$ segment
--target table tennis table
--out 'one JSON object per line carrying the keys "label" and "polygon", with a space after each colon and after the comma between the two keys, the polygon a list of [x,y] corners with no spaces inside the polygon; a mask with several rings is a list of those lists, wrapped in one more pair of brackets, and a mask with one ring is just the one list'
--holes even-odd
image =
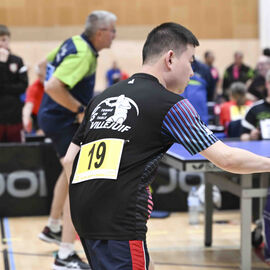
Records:
{"label": "table tennis table", "polygon": [[[239,197],[240,198],[241,226],[241,244],[240,248],[241,256],[241,270],[251,270],[251,230],[252,208],[252,198],[263,198],[267,196],[268,179],[269,173],[264,173],[260,174],[260,188],[252,188],[252,174],[248,174],[240,175],[240,184],[236,183],[230,180],[232,174],[226,173],[199,154],[192,156],[182,145],[174,144],[167,152],[163,160],[164,163],[181,171],[198,172],[203,172],[205,176],[205,223],[204,227],[205,235],[204,239],[205,243],[205,246],[212,246],[212,219],[213,211],[212,190],[212,186],[216,185],[223,190],[225,190]],[[241,148],[262,156],[270,157],[270,140],[264,140],[260,141],[251,141],[247,142],[237,141],[224,141],[228,146]],[[261,199],[259,210],[261,214],[263,210],[263,204]]]}

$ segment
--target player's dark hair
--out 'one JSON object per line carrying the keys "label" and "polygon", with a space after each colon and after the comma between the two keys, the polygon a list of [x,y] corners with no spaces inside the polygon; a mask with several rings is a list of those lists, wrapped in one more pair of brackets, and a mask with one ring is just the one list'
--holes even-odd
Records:
{"label": "player's dark hair", "polygon": [[5,35],[10,37],[10,35],[11,35],[9,30],[7,26],[2,24],[0,24],[0,36],[4,36]]}
{"label": "player's dark hair", "polygon": [[173,50],[177,54],[179,54],[186,50],[188,44],[192,45],[195,47],[200,45],[197,39],[190,30],[179,24],[170,22],[168,23],[164,23],[160,25],[155,28],[149,33],[143,48],[143,64],[164,52],[169,50]]}
{"label": "player's dark hair", "polygon": [[204,53],[204,57],[205,59],[208,58],[208,57],[211,53],[211,51],[207,51]]}
{"label": "player's dark hair", "polygon": [[270,48],[264,48],[263,51],[263,55],[270,57]]}

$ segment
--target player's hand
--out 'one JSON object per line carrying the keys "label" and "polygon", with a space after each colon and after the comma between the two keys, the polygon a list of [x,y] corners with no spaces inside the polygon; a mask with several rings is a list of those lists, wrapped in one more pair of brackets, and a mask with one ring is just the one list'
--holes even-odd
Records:
{"label": "player's hand", "polygon": [[32,117],[29,117],[23,116],[22,119],[24,132],[25,131],[29,133],[32,131],[32,124],[33,126],[32,121],[33,123]]}
{"label": "player's hand", "polygon": [[9,53],[10,52],[6,49],[2,48],[0,48],[0,62],[6,63],[8,59]]}
{"label": "player's hand", "polygon": [[259,129],[253,129],[250,134],[250,139],[253,140],[259,140],[260,136],[260,132]]}
{"label": "player's hand", "polygon": [[32,130],[32,120],[33,119],[29,118],[24,117],[23,120],[23,128],[26,132],[30,133]]}
{"label": "player's hand", "polygon": [[82,123],[84,116],[84,112],[77,114],[77,119],[78,123]]}

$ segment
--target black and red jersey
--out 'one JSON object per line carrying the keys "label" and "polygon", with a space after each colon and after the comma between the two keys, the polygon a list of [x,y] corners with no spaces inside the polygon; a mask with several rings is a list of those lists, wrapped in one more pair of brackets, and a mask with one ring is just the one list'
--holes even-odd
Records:
{"label": "black and red jersey", "polygon": [[84,238],[93,239],[140,240],[144,240],[147,229],[146,223],[153,206],[150,193],[148,188],[154,178],[157,167],[164,154],[174,142],[181,143],[191,154],[195,154],[205,149],[217,141],[216,137],[202,122],[191,104],[180,96],[165,89],[155,77],[143,73],[139,73],[126,80],[114,85],[92,100],[87,108],[84,120],[73,139],[73,143],[80,145],[81,149],[74,162],[70,183],[70,199],[72,219],[77,232]]}

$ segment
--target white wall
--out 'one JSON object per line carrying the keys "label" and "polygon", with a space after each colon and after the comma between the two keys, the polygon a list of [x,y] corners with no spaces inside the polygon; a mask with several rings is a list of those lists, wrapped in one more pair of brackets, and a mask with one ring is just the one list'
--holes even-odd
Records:
{"label": "white wall", "polygon": [[270,0],[259,0],[259,10],[258,8],[259,14],[259,32],[260,46],[261,48],[270,47]]}

